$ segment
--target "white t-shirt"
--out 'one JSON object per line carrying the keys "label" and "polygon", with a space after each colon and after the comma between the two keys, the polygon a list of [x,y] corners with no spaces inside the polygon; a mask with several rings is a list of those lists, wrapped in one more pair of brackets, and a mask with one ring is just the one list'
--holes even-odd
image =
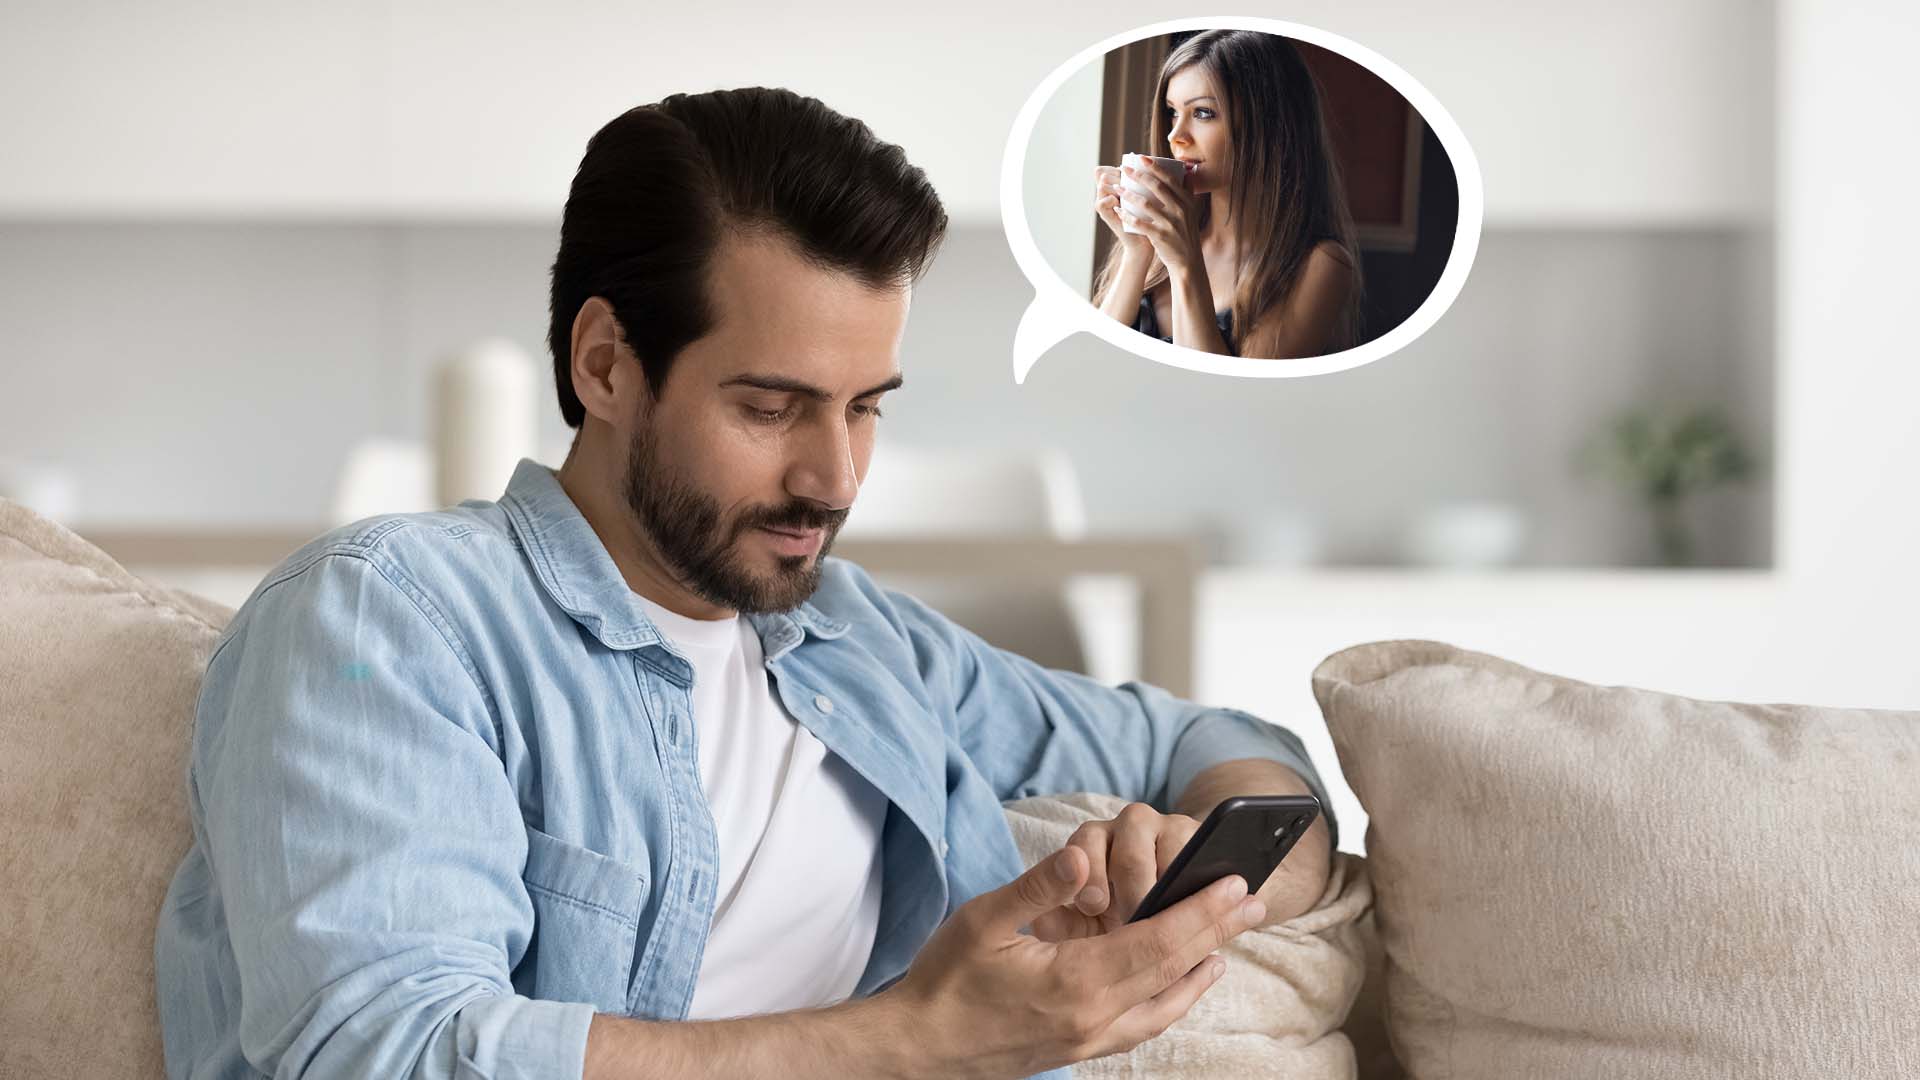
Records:
{"label": "white t-shirt", "polygon": [[883,795],[789,715],[773,691],[758,635],[746,619],[694,620],[640,598],[659,630],[695,670],[691,698],[699,771],[718,835],[719,877],[715,912],[688,1019],[714,1019],[828,1005],[849,998],[868,962],[877,928],[881,891],[880,835],[888,803]]}

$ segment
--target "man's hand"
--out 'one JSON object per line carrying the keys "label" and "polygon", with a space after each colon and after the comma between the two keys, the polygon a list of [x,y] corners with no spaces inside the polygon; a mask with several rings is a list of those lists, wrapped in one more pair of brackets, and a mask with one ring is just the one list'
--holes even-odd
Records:
{"label": "man's hand", "polygon": [[1212,952],[1264,917],[1264,904],[1246,894],[1242,879],[1232,876],[1152,917],[1111,933],[1056,944],[1019,931],[1070,901],[1086,884],[1089,868],[1084,850],[1072,846],[1043,860],[1017,880],[960,906],[927,942],[904,977],[881,993],[823,1008],[711,1021],[647,1021],[603,1015],[592,1018],[583,1073],[587,1078],[784,1076],[799,1080],[935,1080],[1010,1080],[1127,1049],[1157,1035],[1183,1016],[1225,969]]}
{"label": "man's hand", "polygon": [[1084,822],[1069,838],[1065,847],[1085,851],[1092,867],[1087,882],[1069,903],[1034,920],[1033,933],[1045,941],[1061,941],[1109,932],[1124,926],[1163,872],[1198,829],[1200,821],[1182,814],[1163,815],[1144,802],[1129,803],[1113,819]]}
{"label": "man's hand", "polygon": [[1245,882],[1233,875],[1147,920],[1104,934],[1053,943],[1019,931],[1060,909],[1085,889],[1090,867],[1084,848],[1072,845],[1040,862],[1010,884],[962,905],[928,941],[904,979],[871,1001],[891,1001],[901,1025],[898,1035],[918,1050],[930,1076],[1007,1080],[1130,1049],[1164,1031],[1190,1009],[1225,967],[1212,952],[1265,917],[1264,904],[1245,895]]}

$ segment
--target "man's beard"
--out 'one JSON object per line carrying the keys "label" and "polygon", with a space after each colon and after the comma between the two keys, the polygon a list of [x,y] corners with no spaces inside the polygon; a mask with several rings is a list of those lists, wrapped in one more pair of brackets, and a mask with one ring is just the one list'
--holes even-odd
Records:
{"label": "man's beard", "polygon": [[[823,562],[847,513],[799,500],[780,505],[748,507],[726,523],[718,502],[689,484],[659,459],[649,435],[650,425],[642,424],[631,441],[624,493],[629,508],[667,568],[682,585],[707,602],[739,612],[756,613],[790,610],[817,590]],[[792,530],[823,529],[822,545],[815,556],[776,556],[776,569],[769,575],[759,575],[745,566],[737,551],[737,541],[758,526]]]}

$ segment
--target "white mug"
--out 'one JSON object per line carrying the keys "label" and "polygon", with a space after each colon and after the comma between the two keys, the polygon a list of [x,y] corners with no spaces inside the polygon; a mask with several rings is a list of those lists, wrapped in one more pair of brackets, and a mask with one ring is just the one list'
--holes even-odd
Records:
{"label": "white mug", "polygon": [[[1121,160],[1122,167],[1130,167],[1138,171],[1151,167],[1159,169],[1167,179],[1183,186],[1188,169],[1185,163],[1175,158],[1150,156],[1136,153],[1125,153]],[[1142,231],[1132,226],[1136,217],[1123,199],[1119,205],[1123,232],[1137,235]],[[1151,191],[1144,182],[1127,177],[1123,172],[1121,179],[1122,188],[1139,195],[1147,195]]]}

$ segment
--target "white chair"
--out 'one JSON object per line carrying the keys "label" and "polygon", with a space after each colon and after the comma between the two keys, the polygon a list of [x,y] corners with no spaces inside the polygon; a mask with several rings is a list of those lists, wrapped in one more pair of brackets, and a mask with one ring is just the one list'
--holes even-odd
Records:
{"label": "white chair", "polygon": [[[438,469],[431,446],[424,442],[371,437],[355,444],[350,450],[336,482],[328,514],[328,525],[345,524],[378,514],[430,510],[441,508],[437,484]],[[546,443],[536,460],[556,468],[567,456],[570,437]]]}
{"label": "white chair", "polygon": [[[1087,531],[1084,503],[1073,462],[1057,449],[1032,453],[929,449],[885,444],[876,450],[855,505],[840,535],[848,541],[1025,536],[1067,541],[1082,539]],[[1138,676],[1138,588],[1129,578],[1110,575],[1076,576],[1058,591],[985,581],[977,574],[963,579],[932,568],[924,573],[879,575],[885,583],[917,597],[994,644],[1049,666],[1084,672],[1112,684]]]}
{"label": "white chair", "polygon": [[380,513],[425,511],[453,505],[468,498],[494,499],[504,488],[520,457],[537,454],[540,368],[522,348],[502,338],[479,339],[447,353],[436,366],[431,385],[429,419],[430,439],[426,442],[379,438],[363,439],[349,451],[329,511],[330,524],[340,525]]}
{"label": "white chair", "polygon": [[385,438],[369,438],[352,446],[338,478],[328,514],[328,526],[338,526],[382,513],[408,513],[435,509],[435,469],[431,452],[425,443]]}

